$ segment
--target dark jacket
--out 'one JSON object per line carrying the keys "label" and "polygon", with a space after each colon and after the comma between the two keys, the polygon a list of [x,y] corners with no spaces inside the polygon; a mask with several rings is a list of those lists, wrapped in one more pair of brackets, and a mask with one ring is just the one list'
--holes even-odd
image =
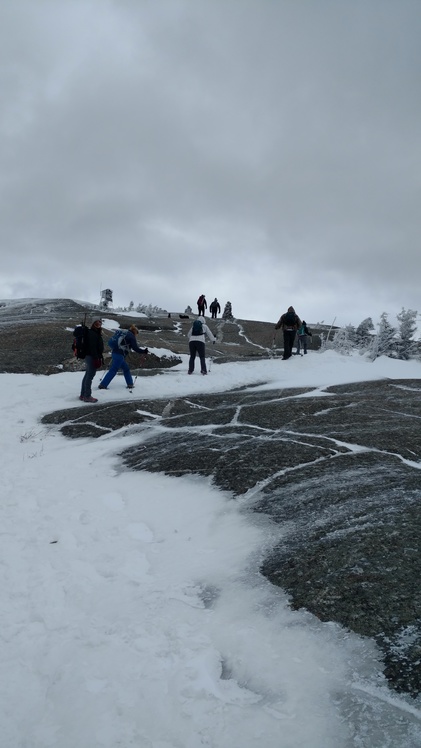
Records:
{"label": "dark jacket", "polygon": [[281,316],[277,324],[275,325],[275,329],[283,328],[281,330],[296,330],[301,326],[301,321],[299,317],[295,313],[295,311],[291,306],[286,313]]}
{"label": "dark jacket", "polygon": [[88,337],[87,354],[91,356],[95,359],[102,359],[103,355],[104,347],[104,342],[102,336],[102,332],[101,328],[90,328],[88,333]]}
{"label": "dark jacket", "polygon": [[125,336],[125,344],[127,347],[125,351],[118,351],[127,356],[130,352],[132,350],[141,354],[145,354],[148,352],[148,348],[142,349],[138,346],[135,335],[129,330],[128,330]]}

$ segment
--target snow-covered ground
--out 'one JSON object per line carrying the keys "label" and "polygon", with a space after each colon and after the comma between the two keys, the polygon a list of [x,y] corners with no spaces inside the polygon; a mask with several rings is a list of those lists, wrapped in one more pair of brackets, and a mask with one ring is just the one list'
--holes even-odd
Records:
{"label": "snow-covered ground", "polygon": [[[1,504],[0,723],[2,748],[201,748],[415,748],[421,746],[421,704],[391,693],[381,675],[377,651],[372,642],[358,637],[333,624],[323,624],[305,611],[290,611],[285,595],[258,574],[259,561],[273,540],[270,520],[247,513],[242,505],[197,476],[179,479],[157,474],[122,472],[116,453],[140,440],[139,434],[108,433],[97,440],[70,440],[38,421],[47,411],[80,406],[80,373],[61,373],[56,376],[0,375],[0,438],[2,459]],[[253,384],[260,388],[308,386],[324,387],[340,383],[387,378],[421,378],[421,363],[379,359],[372,364],[360,356],[345,357],[330,351],[289,359],[212,366],[208,377],[186,375],[186,358],[178,368],[137,380],[136,395],[151,398],[215,392]],[[133,398],[119,376],[107,391],[94,391],[102,403]]]}

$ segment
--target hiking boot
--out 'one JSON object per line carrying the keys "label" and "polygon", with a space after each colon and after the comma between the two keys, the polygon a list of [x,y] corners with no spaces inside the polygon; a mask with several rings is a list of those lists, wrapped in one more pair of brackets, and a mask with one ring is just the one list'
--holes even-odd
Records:
{"label": "hiking boot", "polygon": [[133,384],[131,385],[127,385],[128,390],[129,389],[133,389],[135,385]]}
{"label": "hiking boot", "polygon": [[188,371],[189,376],[190,375],[194,373],[192,371]]}
{"label": "hiking boot", "polygon": [[103,390],[109,389],[105,386],[100,384],[98,387],[98,389]]}
{"label": "hiking boot", "polygon": [[95,403],[99,400],[91,396],[89,397],[84,397],[83,400],[84,402]]}
{"label": "hiking boot", "polygon": [[202,371],[202,373],[201,371],[202,375],[207,375],[207,371]]}

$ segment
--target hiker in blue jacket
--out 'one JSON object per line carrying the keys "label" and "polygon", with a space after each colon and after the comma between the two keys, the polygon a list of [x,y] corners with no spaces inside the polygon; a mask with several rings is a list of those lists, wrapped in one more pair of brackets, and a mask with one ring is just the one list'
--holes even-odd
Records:
{"label": "hiker in blue jacket", "polygon": [[207,336],[212,343],[215,343],[216,339],[204,321],[199,318],[194,321],[192,326],[188,333],[190,356],[188,374],[192,374],[194,370],[196,355],[198,355],[201,363],[201,371],[202,375],[206,375],[207,371],[205,355],[205,336]]}
{"label": "hiker in blue jacket", "polygon": [[118,348],[112,349],[112,360],[111,365],[107,373],[99,385],[99,389],[107,389],[109,384],[121,368],[126,382],[127,387],[131,389],[134,385],[129,366],[125,359],[132,350],[143,355],[148,354],[148,348],[142,349],[137,345],[136,336],[139,331],[135,325],[131,325],[127,331],[121,330],[122,335],[120,336]]}

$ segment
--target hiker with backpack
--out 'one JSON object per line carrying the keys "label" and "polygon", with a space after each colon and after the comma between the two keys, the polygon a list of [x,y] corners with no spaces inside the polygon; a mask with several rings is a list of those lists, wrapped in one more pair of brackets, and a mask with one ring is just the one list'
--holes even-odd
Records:
{"label": "hiker with backpack", "polygon": [[96,319],[89,329],[84,325],[78,326],[84,328],[83,340],[81,340],[81,346],[83,349],[77,354],[79,358],[84,358],[86,367],[81,386],[81,393],[79,399],[84,402],[96,403],[98,400],[92,396],[92,382],[97,370],[104,362],[103,356],[104,344],[102,336],[102,320]]}
{"label": "hiker with backpack", "polygon": [[221,308],[219,303],[216,297],[215,298],[211,303],[209,308],[210,310],[212,319],[216,319],[217,318],[217,314],[221,312]]}
{"label": "hiker with backpack", "polygon": [[307,353],[307,340],[308,336],[312,336],[312,333],[307,326],[307,325],[304,319],[297,331],[298,338],[296,351],[295,355],[301,355],[301,347],[306,355]]}
{"label": "hiker with backpack", "polygon": [[195,360],[197,354],[200,360],[202,375],[206,375],[207,371],[205,355],[205,336],[207,336],[214,345],[216,339],[204,321],[196,319],[188,333],[190,356],[189,363],[188,374],[192,374],[195,367]]}
{"label": "hiker with backpack", "polygon": [[198,311],[198,316],[205,316],[205,310],[207,307],[207,302],[204,294],[200,295],[197,301]]}
{"label": "hiker with backpack", "polygon": [[121,368],[128,388],[132,389],[134,385],[133,380],[129,366],[125,359],[132,350],[140,354],[145,355],[149,352],[147,348],[143,349],[139,348],[135,337],[139,331],[135,325],[131,325],[128,330],[120,329],[108,340],[108,344],[112,352],[112,360],[111,365],[107,373],[101,381],[98,388],[101,389],[107,389],[109,384]]}
{"label": "hiker with backpack", "polygon": [[287,311],[280,318],[278,322],[275,326],[275,330],[282,329],[283,333],[284,350],[283,355],[283,360],[286,360],[290,358],[292,354],[292,350],[296,333],[301,324],[301,320],[295,312],[294,308],[290,306]]}

